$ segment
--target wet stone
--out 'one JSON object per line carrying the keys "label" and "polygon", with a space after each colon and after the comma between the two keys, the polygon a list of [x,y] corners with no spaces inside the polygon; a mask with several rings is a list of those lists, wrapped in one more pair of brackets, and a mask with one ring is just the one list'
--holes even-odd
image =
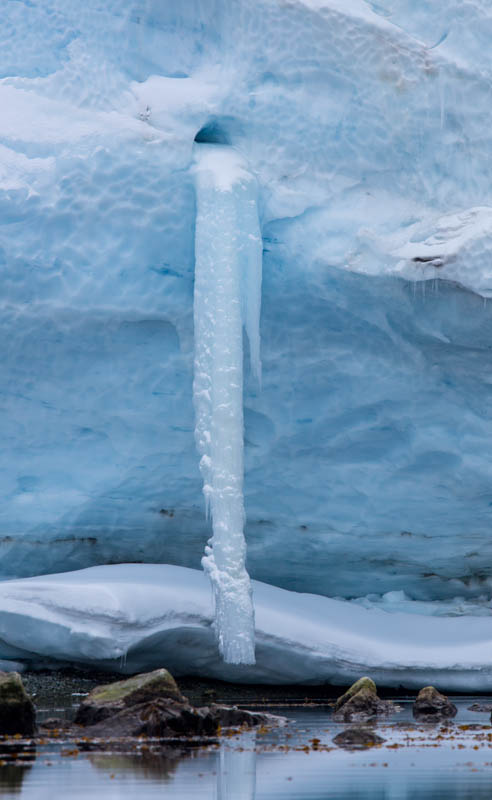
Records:
{"label": "wet stone", "polygon": [[139,703],[97,723],[88,727],[88,731],[92,737],[128,737],[145,736],[163,738],[182,736],[215,736],[221,728],[249,728],[259,725],[275,726],[283,723],[283,719],[269,714],[250,712],[232,707],[215,706],[196,708],[186,703],[179,703],[167,698],[162,698],[149,702]]}
{"label": "wet stone", "polygon": [[360,679],[351,686],[347,692],[338,699],[335,705],[334,719],[338,719],[346,721],[359,720],[363,720],[373,716],[385,715],[396,711],[400,709],[390,701],[381,700],[378,696],[375,683],[368,676]]}
{"label": "wet stone", "polygon": [[335,704],[335,711],[337,711],[345,704],[356,694],[363,689],[368,690],[371,694],[377,695],[377,688],[375,682],[369,677],[366,676],[359,679],[351,685],[349,689],[341,696],[337,700]]}
{"label": "wet stone", "polygon": [[30,736],[35,732],[35,710],[31,699],[26,692],[20,676],[17,672],[6,673],[0,671],[0,734],[9,735],[18,734]]}
{"label": "wet stone", "polygon": [[360,726],[353,726],[339,733],[333,740],[337,746],[351,749],[371,747],[383,744],[386,740],[375,733],[374,729],[369,726]]}
{"label": "wet stone", "polygon": [[48,730],[70,729],[71,723],[65,719],[52,717],[45,720],[39,724],[39,727]]}
{"label": "wet stone", "polygon": [[255,713],[232,707],[213,704],[199,708],[193,707],[181,693],[171,675],[166,670],[162,669],[126,680],[95,688],[81,704],[74,722],[87,728],[92,737],[128,737],[145,736],[165,738],[180,736],[214,736],[220,728],[237,727],[253,727],[257,725],[283,725],[283,719],[266,713]]}
{"label": "wet stone", "polygon": [[479,703],[477,702],[468,707],[468,710],[475,712],[488,713],[492,712],[492,704],[488,703]]}
{"label": "wet stone", "polygon": [[142,704],[165,700],[170,700],[180,703],[186,703],[186,699],[181,693],[172,675],[166,669],[162,668],[148,673],[143,673],[124,680],[95,687],[82,702],[75,717],[75,723],[85,725],[93,725],[116,715],[130,707]]}
{"label": "wet stone", "polygon": [[413,714],[416,719],[421,722],[432,722],[454,717],[457,712],[456,706],[444,695],[440,693],[433,686],[429,686],[421,689],[413,706]]}

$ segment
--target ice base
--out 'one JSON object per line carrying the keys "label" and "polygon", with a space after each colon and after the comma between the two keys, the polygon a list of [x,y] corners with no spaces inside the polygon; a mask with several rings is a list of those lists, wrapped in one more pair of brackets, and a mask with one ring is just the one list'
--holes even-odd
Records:
{"label": "ice base", "polygon": [[225,665],[217,649],[212,623],[213,615],[210,586],[206,576],[199,571],[167,565],[141,565],[127,564],[92,568],[74,572],[0,583],[0,659],[17,661],[36,667],[77,664],[129,673],[165,666],[175,675],[191,675],[250,683],[322,683],[346,684],[368,672],[380,685],[415,688],[431,683],[443,688],[468,692],[492,690],[492,637],[488,617],[432,617],[365,609],[348,602],[291,592],[253,581],[256,612],[257,663],[253,665]]}

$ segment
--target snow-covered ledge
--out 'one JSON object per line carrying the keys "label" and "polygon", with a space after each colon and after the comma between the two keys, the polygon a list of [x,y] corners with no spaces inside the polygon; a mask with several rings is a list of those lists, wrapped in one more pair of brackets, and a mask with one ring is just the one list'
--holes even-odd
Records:
{"label": "snow-covered ledge", "polygon": [[130,564],[97,567],[66,573],[0,583],[0,658],[39,666],[66,663],[86,664],[127,673],[165,665],[174,675],[192,674],[235,681],[267,683],[346,683],[367,672],[378,682],[388,686],[416,688],[432,682],[441,688],[467,691],[492,690],[492,630],[489,617],[436,617],[363,608],[354,603],[288,591],[255,581],[257,664],[245,666],[225,664],[219,654],[213,631],[213,612],[209,582],[203,572],[169,565],[144,565]]}

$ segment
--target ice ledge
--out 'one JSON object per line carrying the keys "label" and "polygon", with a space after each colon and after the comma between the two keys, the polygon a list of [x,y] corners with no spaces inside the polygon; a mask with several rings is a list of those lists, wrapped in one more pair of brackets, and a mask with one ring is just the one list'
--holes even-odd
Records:
{"label": "ice ledge", "polygon": [[100,566],[74,572],[0,583],[0,658],[38,665],[70,662],[112,669],[127,673],[164,665],[177,675],[189,674],[254,683],[346,683],[362,673],[370,673],[379,684],[415,688],[433,682],[443,689],[467,691],[492,690],[492,635],[489,618],[478,617],[440,618],[364,609],[353,604],[313,595],[295,593],[253,581],[256,611],[257,663],[253,666],[224,665],[217,650],[212,627],[213,615],[209,583],[200,571],[167,565],[133,565]]}
{"label": "ice ledge", "polygon": [[[377,236],[366,230],[359,231],[359,243],[363,245],[358,258],[348,262],[345,267],[351,271],[374,275],[395,275],[414,282],[441,279],[457,283],[469,290],[486,298],[492,297],[492,207],[478,206],[430,219],[423,219],[409,227],[403,227],[390,236]],[[365,248],[364,257],[360,255]]]}

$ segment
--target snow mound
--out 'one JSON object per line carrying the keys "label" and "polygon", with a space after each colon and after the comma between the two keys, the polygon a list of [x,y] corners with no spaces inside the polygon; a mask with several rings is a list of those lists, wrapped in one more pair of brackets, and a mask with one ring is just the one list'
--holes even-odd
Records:
{"label": "snow mound", "polygon": [[199,571],[167,565],[123,565],[93,567],[75,572],[3,582],[0,586],[0,658],[38,666],[68,663],[84,664],[129,673],[164,665],[177,676],[187,674],[252,683],[346,683],[366,672],[381,684],[414,688],[433,682],[442,689],[469,690],[492,690],[492,636],[489,619],[481,617],[429,617],[364,609],[352,603],[288,591],[253,581],[256,613],[257,664],[244,666],[224,664],[216,647],[212,623],[213,611],[208,579]]}

